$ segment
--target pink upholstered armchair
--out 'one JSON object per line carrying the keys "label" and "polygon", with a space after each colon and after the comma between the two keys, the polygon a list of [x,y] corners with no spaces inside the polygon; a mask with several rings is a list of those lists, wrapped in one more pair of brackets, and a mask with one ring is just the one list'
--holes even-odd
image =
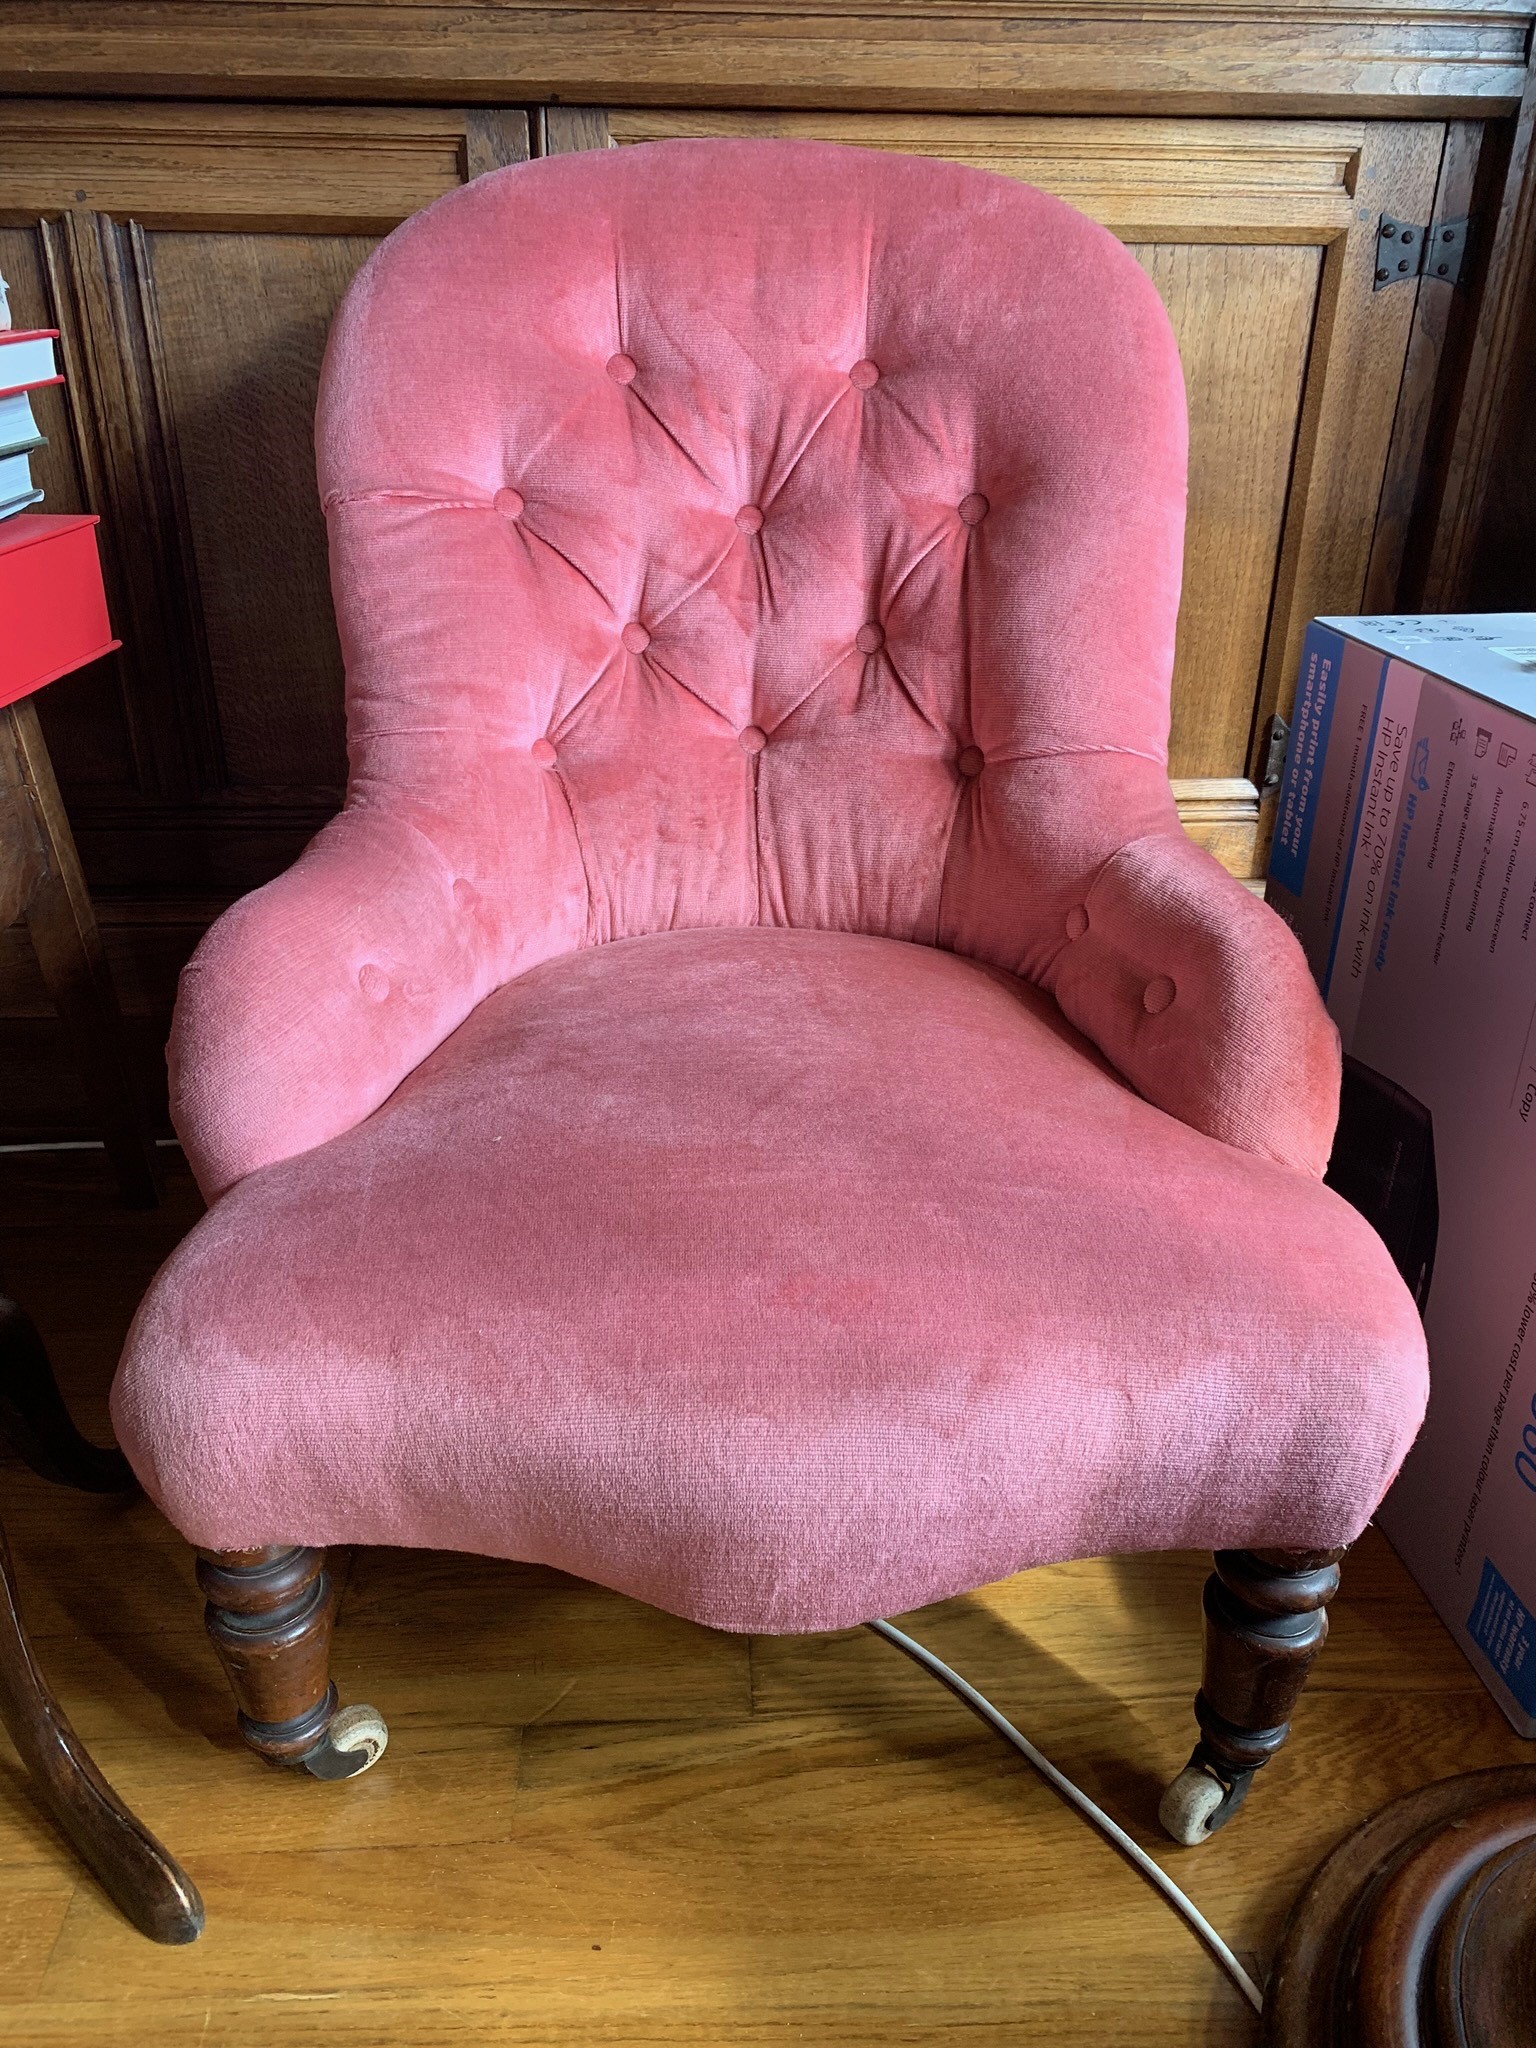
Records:
{"label": "pink upholstered armchair", "polygon": [[294,867],[221,918],[184,975],[171,1049],[175,1122],[212,1208],[159,1275],[130,1335],[113,1412],[143,1484],[194,1545],[246,1738],[262,1755],[339,1777],[374,1759],[385,1736],[371,1708],[336,1709],[324,1545],[433,1545],[548,1563],[722,1630],[805,1631],[863,1623],[1053,1559],[1157,1547],[1214,1547],[1199,1744],[1164,1813],[1187,1841],[1221,1823],[1283,1736],[1347,1547],[1393,1476],[1422,1414],[1426,1357],[1413,1305],[1376,1236],[1321,1180],[1338,1103],[1337,1041],[1289,932],[1180,830],[1165,770],[1185,484],[1186,416],[1176,344],[1153,286],[1111,235],[1034,189],[955,166],[805,143],[688,141],[540,162],[479,179],[405,224],[363,268],[333,329],[319,405],[319,464],[345,664],[352,775],[345,809]]}

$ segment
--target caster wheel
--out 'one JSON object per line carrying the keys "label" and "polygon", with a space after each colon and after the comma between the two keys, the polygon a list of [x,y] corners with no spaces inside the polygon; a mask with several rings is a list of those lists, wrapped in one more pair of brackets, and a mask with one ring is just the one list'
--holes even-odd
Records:
{"label": "caster wheel", "polygon": [[1250,1779],[1247,1773],[1229,1785],[1202,1762],[1192,1760],[1165,1791],[1159,1807],[1159,1821],[1172,1839],[1185,1846],[1198,1846],[1228,1821],[1246,1796]]}
{"label": "caster wheel", "polygon": [[332,1716],[321,1742],[303,1758],[304,1769],[321,1780],[339,1780],[358,1775],[370,1768],[383,1754],[388,1742],[387,1726],[377,1710],[368,1705],[355,1705],[339,1710]]}

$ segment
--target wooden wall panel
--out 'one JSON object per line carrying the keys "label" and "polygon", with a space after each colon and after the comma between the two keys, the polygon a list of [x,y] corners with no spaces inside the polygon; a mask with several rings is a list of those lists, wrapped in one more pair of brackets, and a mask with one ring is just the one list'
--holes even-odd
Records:
{"label": "wooden wall panel", "polygon": [[1313,612],[1349,612],[1361,600],[1419,286],[1373,291],[1377,213],[1426,221],[1446,136],[1442,123],[1206,121],[625,110],[547,109],[542,123],[549,150],[628,145],[666,136],[795,135],[945,158],[1034,183],[1096,218],[1130,245],[1164,295],[1184,356],[1191,414],[1190,504],[1169,766],[1187,830],[1241,876],[1262,874],[1272,807],[1261,794],[1267,721],[1288,709],[1302,627]]}
{"label": "wooden wall panel", "polygon": [[1476,531],[1476,550],[1470,551],[1465,581],[1473,609],[1536,611],[1536,266],[1533,262],[1523,315],[1513,332],[1512,371],[1500,401],[1505,430],[1492,448],[1482,491],[1483,514]]}
{"label": "wooden wall panel", "polygon": [[229,898],[285,866],[340,799],[345,774],[340,671],[314,477],[312,419],[321,355],[335,304],[380,234],[464,179],[527,154],[527,117],[521,112],[13,104],[0,107],[0,226],[16,319],[60,328],[66,391],[44,395],[48,503],[96,508],[121,655],[46,692],[39,708],[68,793],[89,878],[97,892]]}
{"label": "wooden wall panel", "polygon": [[[1441,597],[1469,573],[1479,476],[1508,472],[1503,418],[1534,230],[1527,50],[1534,0],[1334,0],[1264,12],[1235,0],[1080,0],[1073,10],[1027,0],[826,0],[814,12],[764,0],[585,0],[463,8],[428,0],[205,0],[194,10],[143,0],[0,0],[0,148],[0,268],[15,282],[18,318],[62,327],[68,392],[43,396],[49,504],[100,509],[123,655],[50,688],[42,706],[127,1004],[152,1052],[180,960],[219,904],[285,866],[338,801],[342,773],[340,675],[313,484],[310,424],[323,333],[338,296],[375,239],[443,190],[528,153],[530,100],[541,144],[556,150],[688,133],[797,132],[956,157],[1037,182],[1095,215],[1133,247],[1168,303],[1190,374],[1193,477],[1173,732],[1174,783],[1188,828],[1240,874],[1262,866],[1266,828],[1259,790],[1264,720],[1284,702],[1305,617],[1358,603],[1386,604],[1404,561]],[[1498,212],[1462,311],[1423,286],[1370,291],[1375,222],[1382,210],[1420,221],[1466,192]],[[0,1015],[39,1008],[11,933],[0,937]],[[0,1131],[32,1115],[0,1100]]]}
{"label": "wooden wall panel", "polygon": [[[1431,124],[1383,123],[1369,126],[1350,183],[1355,223],[1327,246],[1297,438],[1291,494],[1255,716],[1256,745],[1270,715],[1290,711],[1306,628],[1312,616],[1357,612],[1363,600],[1418,296],[1448,287],[1427,283],[1376,290],[1377,224],[1382,214],[1421,224],[1430,220],[1445,132]],[[1266,861],[1273,805],[1262,822],[1258,849]]]}
{"label": "wooden wall panel", "polygon": [[178,454],[223,755],[223,786],[279,795],[309,789],[315,801],[338,800],[345,780],[341,663],[330,600],[324,523],[316,492],[313,435],[314,398],[330,320],[352,276],[375,243],[361,236],[152,233],[146,239],[162,337],[167,405],[176,425]]}
{"label": "wooden wall panel", "polygon": [[[51,509],[96,509],[120,654],[51,686],[38,701],[123,994],[162,1092],[158,1052],[178,967],[221,904],[281,871],[340,802],[345,776],[342,682],[314,473],[313,412],[323,346],[336,303],[378,237],[445,190],[527,154],[528,120],[522,110],[379,110],[12,103],[0,106],[0,259],[17,323],[59,327],[66,388],[41,394],[37,411],[51,442],[38,471]],[[66,1124],[85,1112],[50,1027],[22,934],[0,940],[0,1014],[18,1020],[2,1051],[19,1099],[0,1101],[0,1132],[36,1114]],[[59,1082],[39,1112],[37,1086],[52,1041]]]}
{"label": "wooden wall panel", "polygon": [[[446,190],[492,165],[484,138],[494,130],[495,114],[430,110],[116,104],[111,102],[41,103],[14,101],[0,107],[0,216],[52,217],[78,209],[136,220],[145,227],[207,231],[278,230],[381,234]],[[499,161],[527,154],[525,114],[502,116],[507,141]]]}
{"label": "wooden wall panel", "polygon": [[1485,184],[1476,226],[1484,249],[1469,319],[1464,378],[1447,398],[1443,458],[1431,467],[1424,494],[1432,510],[1422,576],[1416,579],[1414,599],[1426,608],[1524,608],[1536,602],[1536,253],[1536,77],[1529,76],[1517,120],[1484,153],[1498,168]]}
{"label": "wooden wall panel", "polygon": [[1247,774],[1256,694],[1282,537],[1293,453],[1321,273],[1321,250],[1316,246],[1132,245],[1167,304],[1184,363],[1190,410],[1190,489],[1185,544],[1185,599],[1180,609],[1169,770],[1178,779],[1240,777]]}
{"label": "wooden wall panel", "polygon": [[1374,118],[1421,110],[1438,118],[1509,110],[1524,88],[1530,0],[1322,0],[1265,7],[1227,0],[817,0],[813,7],[786,0],[564,0],[504,0],[470,6],[443,0],[221,0],[169,6],[165,0],[0,0],[0,90],[65,95],[77,92],[324,101],[539,102],[968,111],[1349,114]]}

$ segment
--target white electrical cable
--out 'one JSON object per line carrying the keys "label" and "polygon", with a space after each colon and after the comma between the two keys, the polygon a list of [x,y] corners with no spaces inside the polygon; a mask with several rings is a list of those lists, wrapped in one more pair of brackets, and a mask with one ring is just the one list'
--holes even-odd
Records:
{"label": "white electrical cable", "polygon": [[1255,2011],[1263,2012],[1262,1993],[1225,1942],[1184,1893],[1123,1829],[1059,1770],[980,1693],[940,1658],[889,1622],[876,1619],[867,1625],[926,1669],[1026,1757],[1039,1774],[1113,1844],[1163,1896],[1199,1937]]}

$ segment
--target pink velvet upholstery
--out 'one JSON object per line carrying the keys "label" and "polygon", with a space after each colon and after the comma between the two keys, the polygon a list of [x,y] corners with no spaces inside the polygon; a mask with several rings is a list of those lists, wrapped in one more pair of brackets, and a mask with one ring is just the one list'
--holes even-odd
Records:
{"label": "pink velvet upholstery", "polygon": [[1051,1557],[1183,1544],[1334,1544],[1352,1537],[1397,1465],[1423,1392],[1417,1315],[1365,1222],[1314,1179],[1202,1135],[1138,1098],[1027,983],[937,949],[840,933],[753,929],[667,932],[561,955],[502,988],[372,1116],[329,1144],[241,1181],[188,1240],[140,1316],[116,1414],[146,1483],[195,1540],[363,1541],[463,1548],[549,1562],[719,1626],[775,1630],[836,1626],[906,1608]]}
{"label": "pink velvet upholstery", "polygon": [[1028,187],[950,166],[809,144],[686,142],[552,160],[482,178],[404,225],[359,274],[333,331],[319,407],[320,472],[348,680],[349,802],[291,871],[222,918],[185,974],[171,1050],[176,1123],[214,1208],[160,1275],[131,1337],[114,1400],[123,1445],[173,1521],[210,1547],[351,1540],[443,1544],[550,1561],[723,1626],[800,1629],[866,1618],[1053,1556],[1180,1542],[1332,1545],[1358,1532],[1418,1426],[1425,1362],[1414,1311],[1377,1239],[1319,1183],[1337,1104],[1337,1043],[1290,934],[1180,831],[1164,769],[1184,490],[1185,416],[1175,344],[1151,283],[1110,235]]}

